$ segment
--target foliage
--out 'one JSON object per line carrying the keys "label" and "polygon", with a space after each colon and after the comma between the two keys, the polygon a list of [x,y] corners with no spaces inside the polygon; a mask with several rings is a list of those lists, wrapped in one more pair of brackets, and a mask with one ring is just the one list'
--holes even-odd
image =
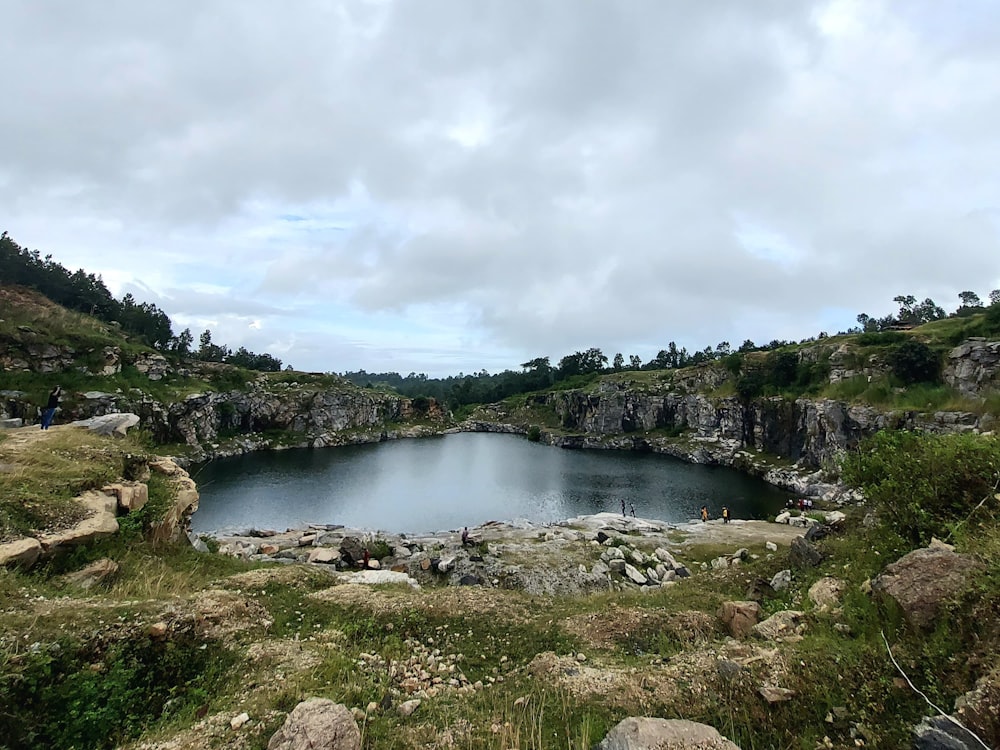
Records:
{"label": "foliage", "polygon": [[890,351],[888,361],[893,374],[905,385],[927,382],[935,382],[939,380],[941,364],[940,356],[925,343],[914,340],[909,340],[900,344]]}
{"label": "foliage", "polygon": [[540,426],[536,425],[531,425],[528,429],[526,436],[529,441],[534,442],[539,442],[541,438],[541,430]]}
{"label": "foliage", "polygon": [[914,547],[928,543],[931,536],[948,537],[954,524],[967,518],[982,500],[990,502],[1000,477],[1000,442],[995,438],[970,434],[934,435],[903,431],[882,431],[862,442],[858,449],[845,457],[842,467],[842,479],[850,486],[860,489],[876,508],[883,524],[890,527]]}
{"label": "foliage", "polygon": [[146,728],[166,716],[194,710],[207,703],[217,687],[231,679],[230,668],[236,659],[217,644],[206,644],[192,633],[184,633],[162,642],[145,636],[117,642],[104,650],[99,642],[78,645],[67,640],[50,644],[46,649],[19,655],[7,654],[0,676],[0,727],[4,747],[14,750],[43,747],[64,748],[111,748],[139,735]]}
{"label": "foliage", "polygon": [[872,331],[859,334],[854,342],[860,346],[879,346],[899,343],[907,339],[907,335],[899,331],[883,331],[879,332]]}

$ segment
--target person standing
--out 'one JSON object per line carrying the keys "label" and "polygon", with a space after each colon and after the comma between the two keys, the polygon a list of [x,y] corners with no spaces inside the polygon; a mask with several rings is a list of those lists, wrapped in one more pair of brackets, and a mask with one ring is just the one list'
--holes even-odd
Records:
{"label": "person standing", "polygon": [[620,501],[621,506],[621,510],[623,518],[626,517],[626,504],[624,498],[621,498]]}
{"label": "person standing", "polygon": [[722,517],[724,525],[730,523],[730,512],[727,506],[723,506],[722,511]]}
{"label": "person standing", "polygon": [[43,410],[41,424],[41,429],[46,431],[50,427],[61,398],[61,386],[57,385],[53,389],[49,394],[45,409]]}
{"label": "person standing", "polygon": [[636,516],[634,503],[631,501],[629,501],[629,507],[630,513],[633,518]]}
{"label": "person standing", "polygon": [[709,518],[708,510],[706,505],[702,505],[700,513],[701,513],[701,518],[702,522],[708,522]]}

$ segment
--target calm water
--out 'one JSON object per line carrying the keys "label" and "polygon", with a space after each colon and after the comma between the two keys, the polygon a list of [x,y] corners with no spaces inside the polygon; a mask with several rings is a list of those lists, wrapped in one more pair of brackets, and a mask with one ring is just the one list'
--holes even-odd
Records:
{"label": "calm water", "polygon": [[193,530],[204,533],[232,527],[283,528],[312,523],[326,523],[399,532],[420,532],[472,526],[490,520],[554,521],[602,511],[621,512],[621,498],[634,504],[637,516],[679,522],[695,518],[704,503],[716,518],[723,504],[728,504],[735,518],[761,518],[781,507],[787,495],[765,483],[729,469],[694,465],[660,455],[614,451],[572,451],[536,444],[518,436],[476,433],[462,433],[430,438],[399,440],[378,444],[325,449],[264,452],[211,462],[193,472],[201,493],[200,508],[193,518]]}

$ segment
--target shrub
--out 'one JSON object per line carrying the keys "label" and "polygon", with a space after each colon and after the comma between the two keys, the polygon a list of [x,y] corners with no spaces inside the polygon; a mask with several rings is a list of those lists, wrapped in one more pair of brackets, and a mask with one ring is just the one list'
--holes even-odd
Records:
{"label": "shrub", "polygon": [[927,345],[921,342],[910,340],[895,347],[889,354],[888,360],[893,374],[906,385],[924,382],[938,382],[941,364],[939,355]]}
{"label": "shrub", "polygon": [[526,436],[529,441],[534,442],[539,442],[541,437],[541,428],[537,425],[531,425],[528,430]]}
{"label": "shrub", "polygon": [[883,431],[862,441],[858,450],[847,455],[842,463],[842,478],[850,486],[860,489],[876,508],[882,522],[915,547],[925,545],[932,536],[949,536],[957,524],[963,523],[984,499],[996,506],[993,498],[1000,475],[1000,442],[996,438],[971,434],[934,435],[903,431]]}

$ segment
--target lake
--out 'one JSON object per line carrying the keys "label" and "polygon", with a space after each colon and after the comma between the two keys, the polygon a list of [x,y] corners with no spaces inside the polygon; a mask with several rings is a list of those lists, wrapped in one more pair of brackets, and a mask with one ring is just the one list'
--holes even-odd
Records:
{"label": "lake", "polygon": [[470,527],[490,520],[548,522],[605,511],[621,512],[621,500],[633,505],[637,516],[679,523],[696,518],[704,503],[717,518],[723,505],[729,505],[733,518],[763,518],[780,510],[788,496],[781,490],[731,469],[690,464],[666,456],[638,452],[566,450],[531,442],[520,436],[482,433],[460,433],[433,437],[345,447],[261,452],[213,461],[191,470],[201,494],[200,508],[193,516],[192,527],[198,534],[247,527],[281,529],[313,523],[413,533]]}

